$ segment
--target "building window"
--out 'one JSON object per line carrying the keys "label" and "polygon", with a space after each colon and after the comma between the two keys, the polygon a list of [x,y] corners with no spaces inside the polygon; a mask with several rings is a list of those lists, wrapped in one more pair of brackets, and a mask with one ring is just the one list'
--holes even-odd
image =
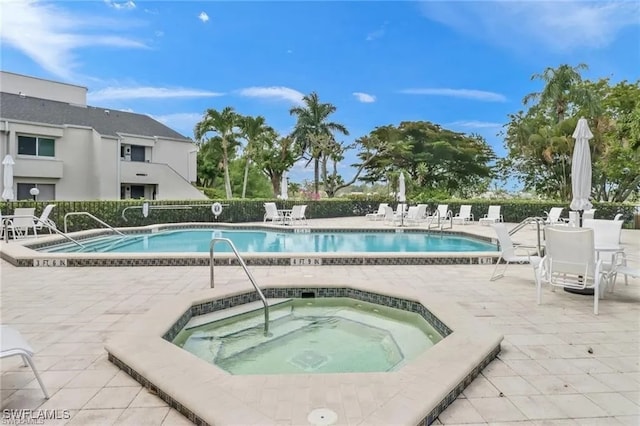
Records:
{"label": "building window", "polygon": [[131,145],[131,161],[144,162],[145,162],[145,147],[143,146]]}
{"label": "building window", "polygon": [[130,195],[132,199],[140,199],[145,197],[145,188],[144,186],[136,185],[131,185],[131,195]]}
{"label": "building window", "polygon": [[18,155],[25,155],[49,157],[55,157],[55,140],[52,138],[46,138],[30,136],[19,136],[18,137]]}
{"label": "building window", "polygon": [[50,201],[55,200],[55,185],[53,184],[17,183],[17,200],[32,200],[33,196],[30,194],[30,190],[35,187],[39,189],[39,193],[37,196],[37,201]]}

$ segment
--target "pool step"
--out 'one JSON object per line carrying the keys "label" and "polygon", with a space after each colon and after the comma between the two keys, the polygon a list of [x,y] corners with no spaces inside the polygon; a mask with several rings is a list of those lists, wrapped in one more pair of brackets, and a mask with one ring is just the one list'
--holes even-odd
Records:
{"label": "pool step", "polygon": [[[217,311],[206,314],[193,317],[191,319],[186,325],[184,329],[186,330],[224,319],[231,318],[254,311],[263,324],[264,318],[262,310],[265,307],[261,301],[256,301]],[[291,298],[270,298],[266,300],[270,308],[283,304],[292,300]]]}

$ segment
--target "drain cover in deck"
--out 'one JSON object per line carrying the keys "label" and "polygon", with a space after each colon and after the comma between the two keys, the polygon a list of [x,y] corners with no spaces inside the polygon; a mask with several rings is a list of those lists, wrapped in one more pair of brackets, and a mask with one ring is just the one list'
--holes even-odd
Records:
{"label": "drain cover in deck", "polygon": [[337,414],[332,410],[325,408],[318,408],[320,409],[315,409],[310,412],[307,418],[310,424],[316,426],[326,426],[334,424],[338,418]]}

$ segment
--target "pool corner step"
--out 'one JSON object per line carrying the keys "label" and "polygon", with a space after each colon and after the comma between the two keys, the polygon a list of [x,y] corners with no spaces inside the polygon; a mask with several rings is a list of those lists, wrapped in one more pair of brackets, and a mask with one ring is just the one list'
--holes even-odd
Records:
{"label": "pool corner step", "polygon": [[[205,314],[192,317],[190,321],[186,325],[184,329],[186,330],[197,327],[212,322],[233,317],[253,311],[262,309],[264,306],[261,301],[255,301],[225,309]],[[266,300],[270,308],[291,301],[291,298],[270,298]]]}

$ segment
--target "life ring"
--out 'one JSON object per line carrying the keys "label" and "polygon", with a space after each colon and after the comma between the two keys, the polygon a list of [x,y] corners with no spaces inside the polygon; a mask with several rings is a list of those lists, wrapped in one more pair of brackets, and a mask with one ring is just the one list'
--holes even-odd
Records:
{"label": "life ring", "polygon": [[223,208],[221,204],[218,202],[214,203],[213,202],[211,209],[212,213],[217,217],[218,216],[222,213]]}

